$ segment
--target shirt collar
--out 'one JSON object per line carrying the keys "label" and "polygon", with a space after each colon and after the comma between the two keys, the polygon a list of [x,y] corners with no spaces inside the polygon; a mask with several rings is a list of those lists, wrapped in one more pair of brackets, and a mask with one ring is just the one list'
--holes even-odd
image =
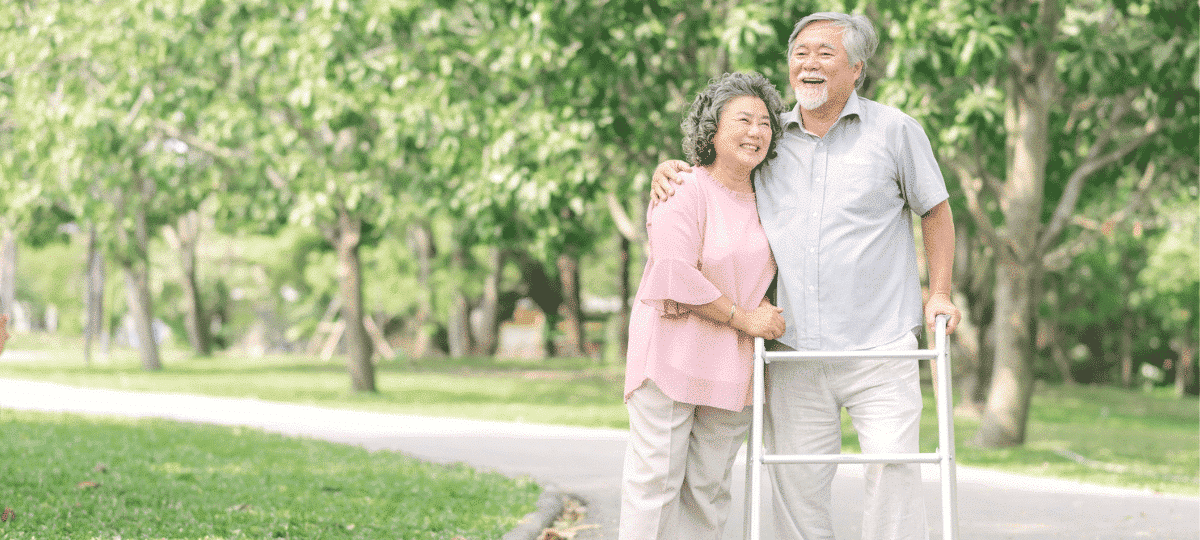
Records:
{"label": "shirt collar", "polygon": [[[835,124],[850,116],[861,116],[861,110],[860,99],[855,89],[849,97],[840,114],[838,120]],[[781,118],[785,131],[793,127],[802,128],[799,103],[797,103],[792,110],[782,113]]]}

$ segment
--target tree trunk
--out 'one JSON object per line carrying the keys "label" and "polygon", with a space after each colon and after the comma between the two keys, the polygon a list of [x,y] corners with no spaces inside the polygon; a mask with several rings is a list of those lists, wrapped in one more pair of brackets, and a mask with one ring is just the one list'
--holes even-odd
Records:
{"label": "tree trunk", "polygon": [[133,212],[133,232],[123,227],[121,232],[124,251],[121,263],[124,269],[129,308],[138,342],[139,355],[144,369],[148,371],[156,371],[162,368],[157,344],[153,330],[153,314],[152,299],[149,288],[149,235],[146,211],[151,197],[149,181],[143,178],[135,170],[134,177],[137,189],[133,194],[132,204],[124,204],[129,201],[123,198],[121,208],[130,208]]}
{"label": "tree trunk", "polygon": [[137,346],[143,369],[149,371],[156,371],[162,368],[157,345],[153,330],[152,303],[149,287],[149,275],[147,261],[128,259],[123,263],[126,285],[127,299],[134,331],[137,339]]}
{"label": "tree trunk", "polygon": [[954,386],[959,392],[961,404],[970,407],[973,413],[982,406],[986,398],[991,365],[991,349],[986,338],[991,322],[992,291],[994,278],[993,265],[987,261],[979,235],[971,232],[969,227],[956,227],[956,248],[954,265],[956,289],[954,303],[962,313],[962,318],[950,343],[953,361]]}
{"label": "tree trunk", "polygon": [[572,254],[563,253],[558,257],[557,262],[564,301],[560,308],[560,315],[563,321],[565,334],[561,342],[561,349],[557,352],[561,356],[581,357],[586,355],[585,338],[583,324],[579,285],[580,272],[577,257]]}
{"label": "tree trunk", "polygon": [[483,295],[478,308],[472,314],[472,332],[475,338],[475,353],[481,355],[490,355],[494,354],[498,344],[498,337],[499,323],[498,316],[501,278],[503,274],[505,259],[504,251],[493,246],[489,252],[489,259],[490,271],[484,285]]}
{"label": "tree trunk", "polygon": [[[558,319],[559,307],[563,302],[563,298],[560,283],[552,280],[541,263],[524,252],[513,252],[514,256],[521,269],[522,279],[526,287],[526,293],[537,306],[546,318],[546,327],[551,329],[555,327]],[[552,340],[546,339],[545,344],[547,356],[553,356],[555,352]]]}
{"label": "tree trunk", "polygon": [[983,339],[981,329],[976,323],[975,306],[966,294],[959,292],[954,295],[955,306],[959,308],[963,316],[954,334],[954,338],[951,343],[955,379],[954,386],[959,392],[960,404],[975,408],[986,399],[985,381],[986,377],[980,365],[983,360]]}
{"label": "tree trunk", "polygon": [[198,285],[196,262],[197,257],[196,252],[200,235],[201,219],[199,213],[193,210],[178,218],[177,228],[164,227],[164,235],[171,246],[177,252],[181,267],[181,286],[183,291],[185,307],[185,326],[189,342],[196,355],[207,356],[211,354],[211,340],[207,317]]}
{"label": "tree trunk", "polygon": [[1133,380],[1133,339],[1134,327],[1133,314],[1127,310],[1122,321],[1121,344],[1120,349],[1121,381],[1123,388],[1131,388]]}
{"label": "tree trunk", "polygon": [[417,261],[418,267],[417,278],[419,286],[417,293],[417,312],[410,326],[415,331],[412,352],[412,357],[421,358],[427,355],[432,345],[433,333],[430,327],[433,313],[433,296],[431,278],[433,260],[435,253],[431,229],[428,223],[419,223],[410,226],[408,232],[408,244]]}
{"label": "tree trunk", "polygon": [[996,360],[996,327],[993,299],[992,304],[992,318],[987,321],[985,325],[981,325],[981,343],[976,371],[978,378],[973,397],[978,408],[981,409],[986,406],[986,402],[990,391]]}
{"label": "tree trunk", "polygon": [[[1019,38],[1009,50],[1006,117],[1007,143],[1007,177],[1000,196],[1000,206],[1005,216],[1005,228],[999,249],[995,293],[996,355],[991,387],[977,440],[983,447],[1004,447],[1022,444],[1033,390],[1037,307],[1043,266],[1039,245],[1046,165],[1048,160],[1049,112],[1055,89],[1055,56],[1046,47],[1047,41],[1026,44]],[[1041,4],[1040,22],[1050,38],[1056,26],[1057,5],[1049,0]]]}
{"label": "tree trunk", "polygon": [[339,204],[336,228],[331,235],[337,255],[338,263],[339,296],[341,297],[341,321],[345,324],[343,337],[346,344],[348,358],[347,363],[353,390],[357,392],[377,392],[374,367],[372,362],[373,346],[363,323],[364,317],[362,276],[359,252],[361,237],[361,220],[350,214],[348,210]]}
{"label": "tree trunk", "polygon": [[[447,331],[449,354],[453,357],[460,358],[471,354],[473,341],[471,333],[470,314],[470,303],[460,289],[456,292],[449,308],[447,327]],[[460,245],[455,248],[452,258],[452,264],[457,272],[466,273],[466,265],[467,255],[464,248]]]}
{"label": "tree trunk", "polygon": [[99,247],[96,229],[94,225],[89,227],[87,249],[87,267],[85,276],[84,339],[84,349],[85,365],[90,366],[92,354],[93,341],[99,338],[104,329],[103,319],[104,313],[105,272],[103,255]]}
{"label": "tree trunk", "polygon": [[1192,342],[1189,332],[1185,330],[1181,339],[1183,343],[1179,351],[1179,358],[1176,363],[1176,368],[1174,387],[1176,397],[1181,398],[1185,396],[1189,384],[1196,377],[1194,376],[1196,344]]}
{"label": "tree trunk", "polygon": [[143,369],[147,371],[156,371],[162,368],[153,329],[152,304],[148,284],[148,272],[141,262],[130,261],[124,268],[127,296],[132,322],[137,340],[137,346]]}
{"label": "tree trunk", "polygon": [[518,251],[512,254],[516,259],[521,271],[523,281],[526,287],[526,293],[529,297],[548,318],[552,318],[556,315],[563,300],[560,283],[558,283],[547,274],[543,265],[527,253]]}
{"label": "tree trunk", "polygon": [[1059,371],[1064,384],[1068,386],[1074,386],[1076,382],[1073,377],[1070,362],[1065,351],[1064,335],[1056,325],[1050,331],[1050,342],[1049,347],[1054,361]]}
{"label": "tree trunk", "polygon": [[0,242],[0,313],[10,316],[9,330],[13,329],[14,321],[13,317],[15,313],[15,289],[17,262],[17,246],[15,233],[10,229],[4,231],[3,238]]}
{"label": "tree trunk", "polygon": [[619,300],[619,309],[614,322],[616,326],[616,336],[618,356],[623,362],[626,358],[628,350],[629,324],[631,313],[630,299],[631,295],[631,274],[630,270],[631,258],[631,241],[622,234],[619,239],[620,245],[619,252],[617,285]]}
{"label": "tree trunk", "polygon": [[1017,263],[1002,263],[998,270],[996,292],[996,352],[994,368],[987,403],[976,440],[982,447],[995,448],[1019,445],[1024,442],[1026,423],[1034,384],[1033,357],[1034,353],[1033,332],[1031,328],[1034,324],[1031,293],[1034,289],[1031,282],[1034,278],[1033,272]]}
{"label": "tree trunk", "polygon": [[[560,308],[564,326],[564,333],[560,355],[577,357],[588,356],[581,301],[579,258],[579,247],[568,242],[558,256],[556,263],[558,270],[563,304]],[[564,208],[559,212],[562,220],[575,220],[578,216],[568,208]]]}
{"label": "tree trunk", "polygon": [[447,333],[449,353],[451,357],[459,358],[467,356],[472,353],[472,340],[470,328],[470,308],[468,299],[459,291],[453,298],[448,315],[447,328]]}
{"label": "tree trunk", "polygon": [[[618,342],[618,354],[623,361],[626,357],[628,348],[628,336],[631,311],[630,300],[632,296],[631,287],[631,248],[634,242],[644,242],[644,214],[637,214],[637,224],[614,193],[610,193],[606,198],[610,214],[618,231],[620,240],[618,281],[617,286],[620,299],[620,310],[613,324],[617,326],[614,339]],[[635,204],[639,208],[645,208],[648,201],[639,198]]]}

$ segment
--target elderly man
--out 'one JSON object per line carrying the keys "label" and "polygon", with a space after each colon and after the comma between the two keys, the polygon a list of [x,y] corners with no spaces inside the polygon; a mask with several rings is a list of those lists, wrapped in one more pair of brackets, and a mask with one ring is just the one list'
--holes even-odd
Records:
{"label": "elderly man", "polygon": [[[920,216],[928,269],[929,297],[924,303],[924,321],[931,327],[937,314],[949,314],[948,332],[952,332],[961,317],[950,298],[954,240],[954,228],[945,184],[926,134],[915,120],[898,110],[857,96],[867,62],[879,43],[873,24],[860,14],[817,13],[798,21],[788,42],[789,83],[798,99],[795,109],[781,116],[785,133],[778,147],[778,157],[766,164],[754,182],[761,221],[778,264],[778,302],[786,321],[786,331],[774,345],[777,350],[904,350],[917,348],[922,318],[922,299],[911,220],[914,213]],[[839,360],[770,364],[767,374],[766,443],[778,454],[840,453],[842,407],[848,411],[864,453],[917,453],[921,406],[918,361]],[[867,465],[862,539],[922,540],[928,537],[919,466],[914,464]],[[836,465],[780,465],[771,468],[777,539],[833,540],[830,487]],[[671,194],[676,171],[689,169],[685,162],[669,161],[655,170],[654,195],[661,200]]]}

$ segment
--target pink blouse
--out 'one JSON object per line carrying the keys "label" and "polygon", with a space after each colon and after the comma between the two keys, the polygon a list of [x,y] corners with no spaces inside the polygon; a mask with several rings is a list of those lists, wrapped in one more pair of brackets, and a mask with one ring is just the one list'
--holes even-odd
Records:
{"label": "pink blouse", "polygon": [[753,338],[722,323],[715,323],[693,313],[681,304],[700,305],[710,303],[724,295],[734,301],[740,311],[751,311],[760,304],[775,274],[776,266],[758,216],[754,194],[731,191],[700,167],[695,167],[668,201],[651,206],[647,212],[648,258],[631,314],[624,395],[626,399],[649,378],[672,400],[739,411],[751,403],[750,382],[752,374]]}

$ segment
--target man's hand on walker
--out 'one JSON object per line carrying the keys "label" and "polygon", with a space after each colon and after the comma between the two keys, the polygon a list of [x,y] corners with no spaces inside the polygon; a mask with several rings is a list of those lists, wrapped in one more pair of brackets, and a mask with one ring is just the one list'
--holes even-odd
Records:
{"label": "man's hand on walker", "polygon": [[672,184],[682,184],[682,180],[677,174],[681,172],[690,172],[692,169],[690,165],[684,161],[674,160],[669,160],[659,164],[656,168],[652,178],[652,195],[656,202],[664,202],[675,193]]}
{"label": "man's hand on walker", "polygon": [[941,292],[931,294],[930,298],[926,301],[924,309],[925,320],[927,327],[930,332],[934,331],[936,327],[936,316],[940,314],[945,314],[949,316],[946,329],[947,335],[951,335],[961,319],[961,312],[954,306],[948,293]]}

